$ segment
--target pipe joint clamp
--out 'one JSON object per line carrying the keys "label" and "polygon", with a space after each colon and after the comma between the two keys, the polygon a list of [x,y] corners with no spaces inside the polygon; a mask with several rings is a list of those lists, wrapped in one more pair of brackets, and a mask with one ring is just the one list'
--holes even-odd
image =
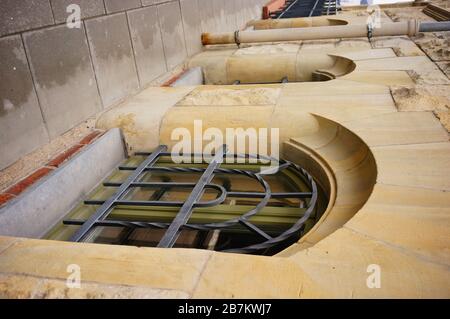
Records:
{"label": "pipe joint clamp", "polygon": [[239,30],[238,30],[234,32],[234,40],[238,47],[239,49],[241,42],[240,44],[239,34]]}

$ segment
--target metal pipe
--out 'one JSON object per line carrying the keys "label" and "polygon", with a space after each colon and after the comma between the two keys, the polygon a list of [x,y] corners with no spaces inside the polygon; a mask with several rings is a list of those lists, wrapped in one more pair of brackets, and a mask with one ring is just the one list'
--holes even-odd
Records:
{"label": "metal pipe", "polygon": [[[287,29],[276,29],[249,31],[239,31],[232,33],[224,33],[212,34],[206,33],[202,34],[202,41],[203,45],[218,44],[272,42],[288,41],[309,40],[362,37],[369,36],[367,24],[359,25],[346,25]],[[450,31],[450,21],[438,22],[423,22],[419,24],[415,19],[402,22],[385,23],[379,28],[375,28],[371,30],[371,36],[399,36],[406,35],[413,36],[420,32],[427,32]]]}
{"label": "metal pipe", "polygon": [[424,22],[420,23],[419,30],[419,32],[433,32],[446,31],[450,31],[450,21],[444,21],[442,22]]}
{"label": "metal pipe", "polygon": [[313,27],[324,26],[345,25],[349,24],[344,16],[316,16],[314,17],[291,18],[279,19],[253,20],[247,23],[247,26],[251,27],[255,30],[270,29],[299,28]]}
{"label": "metal pipe", "polygon": [[[202,33],[202,45],[219,44],[273,42],[288,41],[309,40],[362,37],[369,36],[368,27],[365,23],[360,25],[348,25],[330,26],[303,28],[259,30],[253,31],[241,31],[226,33],[211,34],[207,33]],[[416,20],[409,20],[402,22],[385,23],[379,28],[374,28],[371,32],[370,36],[397,36],[406,35],[413,36],[417,34],[419,30],[418,24]]]}

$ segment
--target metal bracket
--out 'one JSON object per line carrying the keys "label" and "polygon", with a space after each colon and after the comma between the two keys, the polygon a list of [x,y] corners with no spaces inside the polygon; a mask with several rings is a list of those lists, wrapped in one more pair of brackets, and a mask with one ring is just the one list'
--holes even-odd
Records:
{"label": "metal bracket", "polygon": [[371,23],[368,23],[367,26],[367,37],[370,44],[371,42],[371,40],[373,36],[373,27]]}
{"label": "metal bracket", "polygon": [[240,47],[240,43],[241,45],[239,37],[239,30],[238,30],[234,32],[234,40],[238,47],[239,49]]}

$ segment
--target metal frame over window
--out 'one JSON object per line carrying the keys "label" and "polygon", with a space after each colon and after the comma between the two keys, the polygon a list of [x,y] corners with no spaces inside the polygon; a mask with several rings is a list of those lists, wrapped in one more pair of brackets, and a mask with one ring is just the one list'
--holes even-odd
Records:
{"label": "metal frame over window", "polygon": [[[89,234],[98,227],[119,227],[130,230],[141,229],[156,229],[165,230],[156,247],[173,248],[183,230],[210,231],[225,230],[240,227],[255,236],[258,240],[252,244],[239,247],[216,249],[221,251],[239,253],[262,253],[276,246],[299,238],[305,230],[305,224],[315,213],[318,193],[316,184],[311,176],[304,169],[293,163],[283,160],[278,161],[278,172],[288,172],[303,184],[303,189],[297,191],[281,192],[273,192],[266,179],[268,175],[261,171],[261,167],[256,167],[251,165],[238,168],[230,168],[223,162],[227,155],[227,146],[220,147],[201,167],[197,165],[173,165],[165,166],[157,164],[162,157],[172,158],[177,155],[167,152],[167,146],[159,146],[153,153],[135,153],[145,159],[137,166],[121,165],[118,171],[129,172],[128,176],[125,181],[115,182],[107,181],[103,183],[104,187],[115,189],[114,194],[105,200],[98,200],[92,199],[84,201],[84,205],[98,205],[95,211],[88,219],[65,218],[63,225],[79,225],[78,229],[72,234],[70,240],[76,242],[85,241]],[[301,202],[298,206],[295,221],[283,230],[274,234],[267,231],[251,221],[263,211],[271,200],[288,200],[295,199]],[[244,199],[256,200],[257,204],[235,217],[219,222],[207,222],[195,223],[190,221],[193,213],[196,209],[203,209],[216,207],[231,199]],[[122,218],[111,218],[111,211],[120,206],[148,208],[162,207],[169,208],[177,208],[177,212],[171,222],[133,220]],[[211,182],[216,174],[235,176],[244,176],[257,182],[264,191],[234,191],[225,185],[221,185]],[[155,172],[178,174],[196,174],[200,176],[195,183],[175,182],[171,181],[155,182],[144,181],[145,174]],[[157,195],[148,200],[129,200],[126,196],[136,188],[155,190]],[[171,190],[175,190],[180,188],[190,189],[187,198],[182,201],[162,200],[164,194]],[[246,155],[235,155],[234,158],[261,160],[263,157]],[[210,200],[201,200],[206,191],[215,193],[214,198]],[[195,154],[183,155],[192,158],[201,155]],[[271,219],[267,218],[269,224]]]}

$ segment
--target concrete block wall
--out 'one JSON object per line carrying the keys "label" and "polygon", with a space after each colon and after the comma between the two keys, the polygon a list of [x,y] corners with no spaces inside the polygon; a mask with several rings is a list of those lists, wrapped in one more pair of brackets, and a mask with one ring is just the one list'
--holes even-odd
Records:
{"label": "concrete block wall", "polygon": [[[114,105],[130,95],[149,85],[149,83],[202,49],[200,38],[201,32],[219,32],[232,31],[243,27],[247,21],[260,17],[265,0],[38,0],[0,0],[0,169],[7,167],[22,156],[41,146],[95,114]],[[67,13],[67,8],[71,3],[80,5],[82,22],[80,28],[68,28],[66,22],[71,12]]]}

